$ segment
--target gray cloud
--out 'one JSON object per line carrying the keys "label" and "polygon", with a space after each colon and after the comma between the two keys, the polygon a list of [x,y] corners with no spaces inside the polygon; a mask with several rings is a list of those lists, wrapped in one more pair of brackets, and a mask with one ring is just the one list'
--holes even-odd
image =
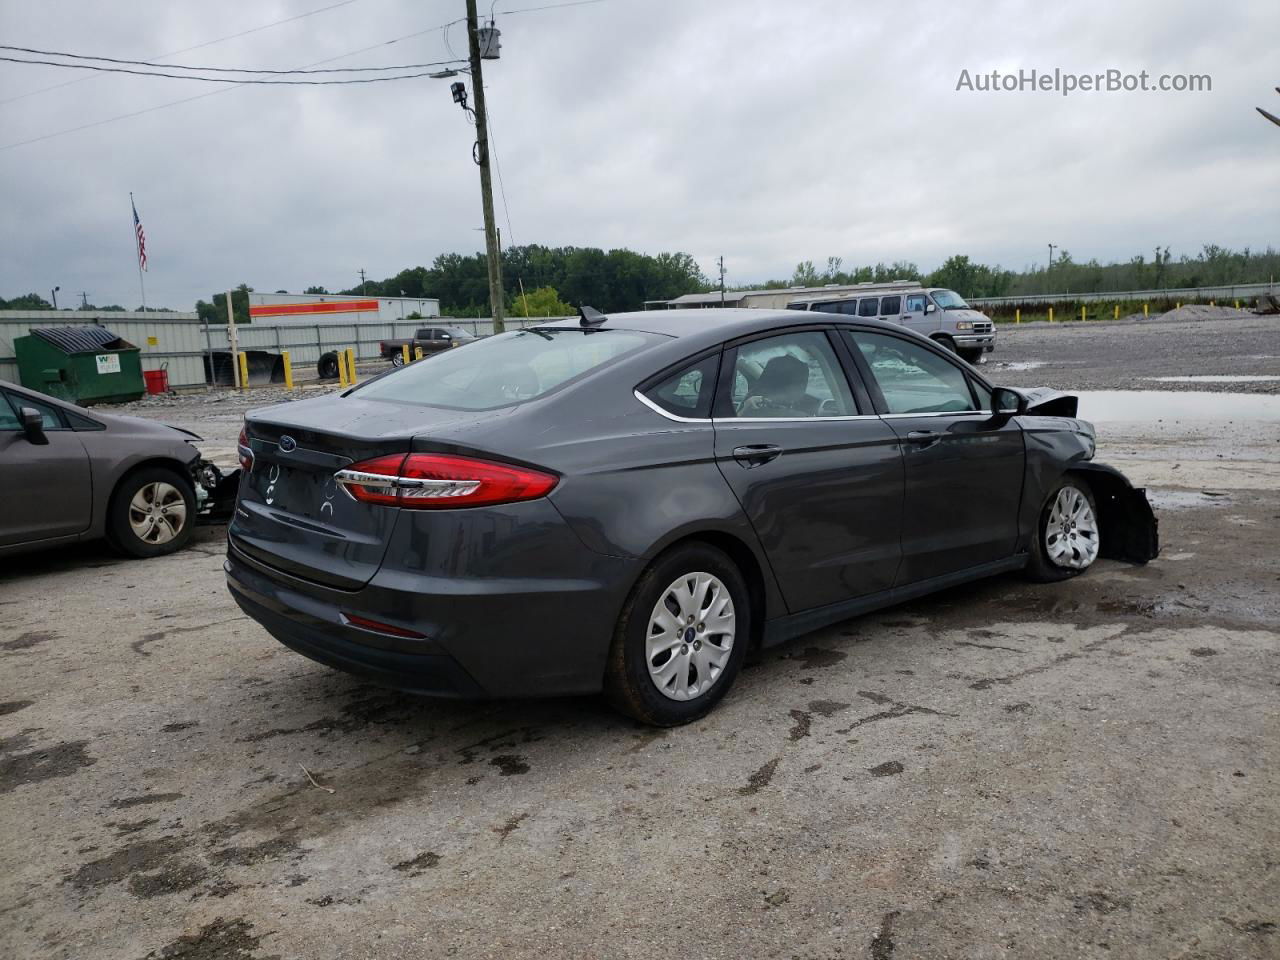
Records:
{"label": "gray cloud", "polygon": [[[839,255],[848,263],[911,259],[928,268],[955,251],[1016,267],[1041,261],[1050,240],[1081,258],[1124,258],[1158,244],[1193,253],[1200,243],[1266,246],[1280,222],[1280,134],[1252,111],[1275,105],[1280,68],[1262,54],[1280,22],[1271,0],[1199,6],[1086,1],[1070,5],[903,3],[624,0],[509,16],[502,11],[542,0],[501,0],[503,58],[485,69],[510,219],[498,208],[506,241],[690,251],[708,269],[722,252],[735,282],[788,275],[797,260]],[[422,80],[364,87],[239,89],[0,153],[7,230],[0,242],[0,293],[86,289],[97,302],[137,303],[127,195],[133,189],[149,236],[148,301],[188,308],[195,298],[243,280],[260,289],[350,286],[361,266],[378,278],[446,252],[480,250],[478,184],[470,153],[471,132],[443,82]],[[65,1],[0,11],[0,30],[11,43],[130,57],[155,55],[322,6],[322,0],[193,7],[149,1],[122,6]],[[418,31],[461,15],[461,1],[360,0],[339,9],[177,57],[184,62],[239,66],[297,66]],[[10,143],[209,91],[193,83],[100,76],[0,106],[0,143]],[[1019,68],[1212,74],[1208,94],[981,94],[954,91],[959,72]],[[351,66],[443,59],[442,35],[439,31],[339,62]],[[65,70],[3,65],[0,99],[73,77]],[[466,38],[456,26],[450,40],[462,52]]]}

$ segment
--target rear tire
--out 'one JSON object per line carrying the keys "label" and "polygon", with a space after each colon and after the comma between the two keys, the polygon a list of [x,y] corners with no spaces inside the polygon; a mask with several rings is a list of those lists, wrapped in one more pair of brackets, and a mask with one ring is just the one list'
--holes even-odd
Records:
{"label": "rear tire", "polygon": [[390,359],[391,365],[396,368],[404,366],[405,362],[402,352],[396,351],[390,354]]}
{"label": "rear tire", "polygon": [[135,558],[150,558],[172,553],[184,547],[191,539],[196,519],[196,498],[190,482],[174,470],[162,467],[154,467],[140,470],[128,476],[118,485],[111,498],[106,519],[106,535],[110,544],[120,552]]}
{"label": "rear tire", "polygon": [[1088,484],[1077,477],[1068,476],[1055,485],[1046,498],[1038,517],[1026,573],[1029,579],[1039,582],[1057,582],[1080,575],[1095,562],[1100,553],[1100,535],[1096,502]]}
{"label": "rear tire", "polygon": [[751,635],[751,608],[746,582],[729,556],[708,544],[692,543],[675,548],[658,558],[643,574],[630,594],[616,626],[605,675],[605,695],[615,709],[645,724],[663,727],[687,723],[705,716],[728,691],[741,668]]}

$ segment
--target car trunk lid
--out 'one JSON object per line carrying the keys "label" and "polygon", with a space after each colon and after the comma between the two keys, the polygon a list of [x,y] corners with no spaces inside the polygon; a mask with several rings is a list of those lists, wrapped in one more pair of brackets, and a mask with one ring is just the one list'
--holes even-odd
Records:
{"label": "car trunk lid", "polygon": [[425,407],[332,396],[251,412],[246,419],[246,434],[254,460],[240,488],[239,501],[229,533],[233,546],[258,562],[299,578],[333,587],[354,590],[366,584],[380,567],[399,512],[398,508],[357,502],[334,480],[337,471],[375,457],[408,452],[422,434],[445,437],[477,420],[475,414]]}

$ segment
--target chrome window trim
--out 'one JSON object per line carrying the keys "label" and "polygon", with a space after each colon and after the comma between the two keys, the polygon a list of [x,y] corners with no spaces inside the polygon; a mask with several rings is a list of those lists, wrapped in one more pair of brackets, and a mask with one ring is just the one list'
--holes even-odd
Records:
{"label": "chrome window trim", "polygon": [[882,419],[900,419],[925,417],[960,416],[980,416],[991,417],[991,411],[975,410],[967,411],[951,411],[904,413],[888,413],[881,415]]}
{"label": "chrome window trim", "polygon": [[796,417],[792,418],[772,417],[750,418],[687,418],[670,413],[636,390],[632,393],[640,402],[664,418],[675,422],[691,424],[740,423],[832,422],[883,419],[877,414],[819,417]]}

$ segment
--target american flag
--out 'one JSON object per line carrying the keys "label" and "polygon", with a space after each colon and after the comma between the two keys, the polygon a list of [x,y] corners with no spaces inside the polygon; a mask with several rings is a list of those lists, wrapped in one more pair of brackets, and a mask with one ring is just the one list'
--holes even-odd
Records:
{"label": "american flag", "polygon": [[131,198],[131,205],[133,208],[133,217],[135,228],[137,253],[139,262],[139,267],[142,271],[147,269],[147,257],[145,243],[145,235],[137,212],[136,207]]}

